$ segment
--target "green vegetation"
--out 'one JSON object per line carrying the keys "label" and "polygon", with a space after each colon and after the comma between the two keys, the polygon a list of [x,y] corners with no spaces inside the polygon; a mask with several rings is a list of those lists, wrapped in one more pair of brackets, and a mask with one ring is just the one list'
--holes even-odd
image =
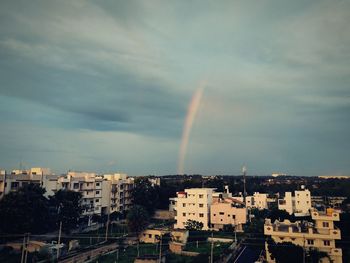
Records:
{"label": "green vegetation", "polygon": [[129,210],[129,211],[127,215],[127,222],[128,228],[130,233],[133,233],[137,235],[144,230],[147,226],[150,220],[149,215],[145,208],[143,206],[135,205]]}
{"label": "green vegetation", "polygon": [[62,224],[63,230],[68,231],[77,226],[82,210],[80,204],[81,195],[82,194],[70,191],[59,191],[52,197],[48,199],[44,196],[45,190],[38,185],[34,184],[28,184],[21,188],[16,192],[12,192],[2,198],[0,202],[0,233],[17,234],[21,234],[25,233],[38,234],[46,233],[49,231],[53,231],[58,229],[59,222],[62,220]]}
{"label": "green vegetation", "polygon": [[3,197],[0,202],[0,229],[1,233],[17,234],[22,234],[27,232],[36,233],[45,233],[52,228],[52,217],[49,212],[49,201],[44,196],[45,190],[39,186],[34,184],[28,184],[16,192],[12,192]]}
{"label": "green vegetation", "polygon": [[201,230],[203,227],[203,223],[195,220],[188,220],[185,224],[185,228],[188,230]]}

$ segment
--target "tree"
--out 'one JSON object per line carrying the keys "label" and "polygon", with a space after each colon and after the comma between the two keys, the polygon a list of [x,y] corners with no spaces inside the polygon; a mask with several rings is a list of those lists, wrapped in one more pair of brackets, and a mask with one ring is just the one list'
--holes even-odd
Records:
{"label": "tree", "polygon": [[137,236],[147,227],[149,220],[149,215],[147,211],[144,207],[138,205],[134,205],[129,211],[126,218],[129,232],[138,234],[137,235]]}
{"label": "tree", "polygon": [[307,254],[307,258],[306,262],[311,263],[319,263],[320,259],[327,257],[330,259],[328,254],[326,252],[320,251],[317,249],[312,249],[310,248]]}
{"label": "tree", "polygon": [[12,192],[4,196],[0,203],[0,228],[2,233],[20,233],[20,234],[28,232],[37,234],[38,233],[44,233],[50,230],[51,223],[49,210],[48,201],[44,196],[45,190],[38,185],[34,184],[28,184],[18,190],[18,192]]}
{"label": "tree", "polygon": [[[286,263],[303,262],[303,248],[294,244],[290,242],[276,243],[271,239],[269,239],[268,242],[268,250],[271,254],[272,259],[275,259],[276,263]],[[288,255],[293,255],[291,256]]]}
{"label": "tree", "polygon": [[68,190],[62,189],[57,191],[54,196],[50,197],[50,205],[53,209],[57,225],[62,221],[62,229],[67,232],[77,227],[78,222],[83,210],[81,203],[81,199],[82,197],[81,193]]}
{"label": "tree", "polygon": [[137,205],[142,206],[146,209],[149,214],[149,215],[153,215],[156,207],[158,207],[159,199],[159,192],[156,187],[152,186],[151,182],[145,177],[141,177],[136,179],[134,188],[132,191],[133,204]]}
{"label": "tree", "polygon": [[188,230],[201,230],[203,227],[203,223],[195,220],[191,220],[189,219],[185,224],[185,228]]}

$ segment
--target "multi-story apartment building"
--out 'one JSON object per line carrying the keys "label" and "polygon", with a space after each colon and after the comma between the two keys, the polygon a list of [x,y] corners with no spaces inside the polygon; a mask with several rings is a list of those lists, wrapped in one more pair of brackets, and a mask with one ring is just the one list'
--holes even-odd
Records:
{"label": "multi-story apartment building", "polygon": [[127,174],[107,174],[103,176],[104,180],[103,183],[104,189],[109,189],[107,194],[104,195],[103,202],[103,206],[107,208],[110,207],[110,211],[105,211],[110,213],[117,212],[122,213],[125,211],[129,210],[132,204],[132,192],[134,184],[134,178],[127,177]]}
{"label": "multi-story apartment building", "polygon": [[[247,208],[256,208],[260,210],[269,208],[268,207],[268,194],[264,193],[255,192],[252,196],[246,196],[245,201],[246,199],[245,204]],[[236,199],[242,202],[243,202],[244,199],[243,196],[239,196],[237,197],[233,197]]]}
{"label": "multi-story apartment building", "polygon": [[294,195],[293,197],[291,192],[286,192],[284,198],[278,200],[278,209],[287,211],[289,214],[293,214],[293,212],[295,216],[306,216],[311,214],[309,212],[311,208],[311,195],[310,191],[306,189],[302,185],[301,190],[295,191]]}
{"label": "multi-story apartment building", "polygon": [[131,197],[131,193],[134,183],[134,179],[129,177],[125,174],[99,175],[94,173],[80,172],[69,172],[65,175],[55,175],[51,174],[50,170],[46,168],[33,168],[29,170],[13,170],[11,174],[0,175],[0,198],[3,194],[7,194],[12,191],[16,191],[21,187],[29,183],[41,185],[46,191],[45,197],[53,196],[59,189],[66,189],[82,193],[83,216],[90,216],[94,214],[100,215],[114,212],[118,212],[122,213],[130,208],[132,202]]}
{"label": "multi-story apartment building", "polygon": [[[94,173],[78,172],[68,172],[66,176],[62,176],[58,177],[57,182],[57,186],[56,191],[61,189],[65,189],[73,191],[80,192],[82,196],[83,215],[102,214],[102,185],[103,177],[99,176]],[[51,190],[55,193],[55,190],[53,189]]]}
{"label": "multi-story apartment building", "polygon": [[[339,221],[339,212],[336,212],[332,209],[327,209],[326,213],[315,210],[311,210],[311,216],[314,222],[315,223],[298,221],[295,223],[291,223],[290,221],[286,220],[282,222],[276,220],[273,224],[270,219],[266,219],[264,227],[264,234],[271,237],[276,243],[290,242],[294,244],[302,247],[307,251],[312,248],[317,249],[320,251],[325,252],[329,255],[331,261],[335,263],[342,263],[342,250],[336,247],[335,240],[341,240],[341,231],[334,226],[334,221]],[[275,262],[271,257],[270,253],[268,250],[268,243],[265,244],[267,262]],[[321,262],[330,262],[328,258],[323,258]]]}
{"label": "multi-story apartment building", "polygon": [[209,224],[210,214],[210,207],[212,203],[213,188],[190,188],[192,189],[187,189],[183,192],[177,192],[177,198],[174,200],[176,204],[174,208],[175,210],[175,218],[176,222],[174,228],[184,229],[185,225],[188,220],[194,220],[203,223],[203,230],[208,230],[210,226]]}
{"label": "multi-story apartment building", "polygon": [[5,195],[11,192],[16,191],[21,187],[22,187],[30,183],[35,184],[42,186],[46,176],[52,173],[50,171],[48,168],[32,168],[28,170],[14,170],[9,174],[5,174],[4,177],[4,193]]}
{"label": "multi-story apartment building", "polygon": [[2,198],[5,192],[5,186],[6,174],[6,170],[4,170],[0,169],[0,199]]}
{"label": "multi-story apartment building", "polygon": [[225,198],[213,198],[213,202],[210,208],[210,220],[211,228],[215,230],[223,230],[225,225],[229,225],[234,226],[236,230],[241,231],[243,230],[243,224],[245,224],[247,220],[247,210],[243,202],[240,201],[231,197]]}

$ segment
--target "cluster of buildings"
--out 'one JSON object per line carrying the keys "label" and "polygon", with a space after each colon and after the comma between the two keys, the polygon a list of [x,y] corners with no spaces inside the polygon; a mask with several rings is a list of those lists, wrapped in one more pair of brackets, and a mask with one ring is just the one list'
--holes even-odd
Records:
{"label": "cluster of buildings", "polygon": [[[321,262],[327,262],[342,263],[342,250],[336,247],[335,241],[341,239],[341,231],[335,227],[334,221],[339,221],[339,210],[329,208],[324,212],[318,210],[313,207],[311,192],[302,185],[300,190],[285,193],[283,198],[271,198],[266,194],[257,192],[250,196],[232,196],[226,186],[224,192],[217,192],[212,188],[196,188],[186,189],[181,192],[177,192],[177,197],[170,199],[170,204],[169,209],[174,212],[175,218],[174,229],[185,229],[188,220],[194,220],[203,224],[203,230],[223,230],[227,226],[232,226],[238,231],[243,231],[242,226],[247,223],[249,210],[253,208],[261,210],[269,208],[271,203],[277,203],[279,209],[287,212],[301,219],[293,223],[288,220],[281,222],[277,220],[272,223],[270,219],[266,219],[264,227],[264,232],[266,236],[270,236],[273,241],[277,243],[289,242],[302,247],[307,251],[313,249],[327,253],[329,257],[323,258]],[[269,251],[266,242],[266,258],[267,262],[275,262]],[[311,216],[313,222],[303,221],[304,216]],[[334,203],[342,201],[343,199],[335,198]]]}
{"label": "cluster of buildings", "polygon": [[246,196],[233,196],[228,190],[227,185],[224,192],[217,192],[212,188],[198,188],[186,189],[181,192],[177,192],[177,197],[169,199],[170,203],[169,209],[174,212],[176,222],[173,228],[185,229],[187,220],[194,220],[203,223],[203,230],[215,229],[216,230],[223,229],[225,225],[235,226],[237,230],[241,230],[243,224],[247,223],[247,214],[249,210],[253,208],[261,210],[269,208],[271,203],[277,203],[280,210],[284,210],[291,214],[293,214],[297,217],[308,216],[312,207],[310,191],[306,189],[302,185],[301,189],[294,192],[286,192],[284,198],[278,199],[269,197],[268,194],[256,192],[252,195]]}
{"label": "cluster of buildings", "polygon": [[170,210],[174,211],[175,219],[174,229],[185,229],[188,220],[193,220],[203,224],[203,230],[213,229],[218,230],[222,229],[227,225],[235,226],[237,230],[242,230],[242,225],[246,223],[247,219],[247,209],[242,201],[235,198],[229,192],[227,187],[224,192],[215,192],[215,189],[211,188],[194,188],[190,189],[186,189],[182,192],[178,192],[176,198],[170,198]]}
{"label": "cluster of buildings", "polygon": [[134,186],[134,178],[128,176],[120,173],[99,175],[94,173],[80,172],[69,172],[64,175],[55,175],[51,173],[50,169],[44,168],[33,168],[26,170],[14,170],[8,175],[3,169],[0,173],[0,198],[9,193],[15,191],[29,183],[38,184],[46,190],[45,196],[48,197],[53,195],[61,189],[66,189],[82,193],[83,216],[101,215],[116,212],[122,213],[128,210],[132,206],[131,193]]}

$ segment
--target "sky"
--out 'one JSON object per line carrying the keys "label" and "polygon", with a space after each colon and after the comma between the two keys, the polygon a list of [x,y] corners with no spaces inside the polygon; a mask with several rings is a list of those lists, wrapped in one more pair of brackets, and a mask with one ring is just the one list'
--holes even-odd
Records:
{"label": "sky", "polygon": [[50,167],[56,174],[68,171],[124,172],[130,175],[160,175],[177,173],[180,149],[186,119],[193,95],[201,89],[201,97],[190,130],[185,131],[188,138],[182,172],[189,174],[240,174],[242,165],[246,165],[248,174],[269,174],[276,172],[307,176],[331,174],[350,175],[350,1],[286,1],[282,0],[244,1],[184,1],[117,1],[113,0],[91,1],[2,1],[0,6],[0,167],[10,170],[20,167]]}

